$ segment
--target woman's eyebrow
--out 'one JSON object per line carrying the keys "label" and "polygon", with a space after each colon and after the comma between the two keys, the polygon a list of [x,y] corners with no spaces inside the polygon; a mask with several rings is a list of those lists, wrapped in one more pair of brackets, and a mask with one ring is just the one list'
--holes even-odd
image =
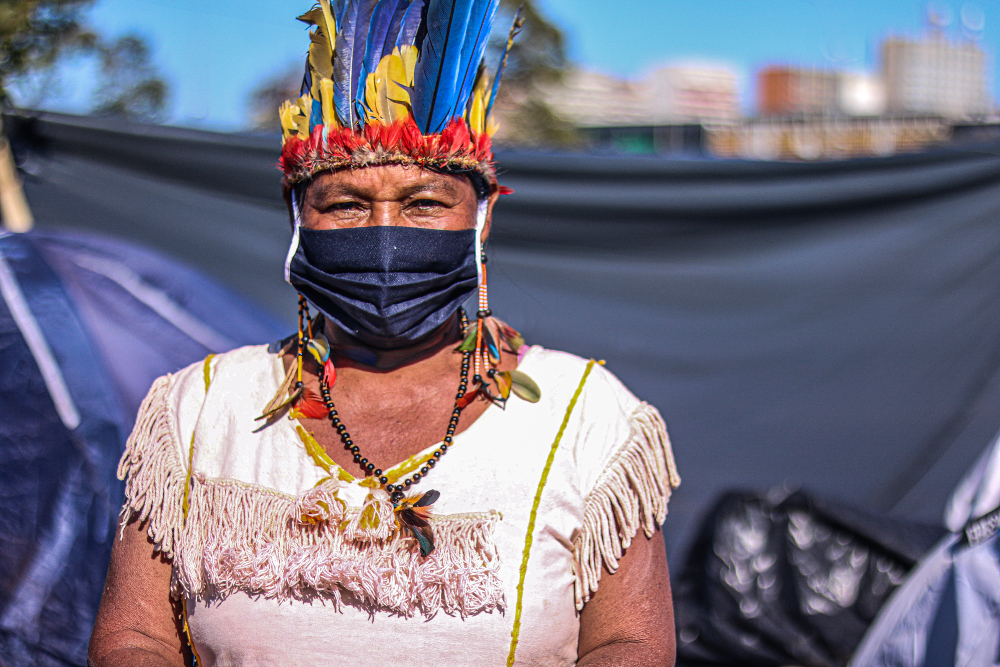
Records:
{"label": "woman's eyebrow", "polygon": [[429,182],[414,184],[400,188],[399,193],[401,197],[411,197],[420,193],[438,193],[444,195],[456,196],[457,192],[453,184],[447,181],[429,181]]}

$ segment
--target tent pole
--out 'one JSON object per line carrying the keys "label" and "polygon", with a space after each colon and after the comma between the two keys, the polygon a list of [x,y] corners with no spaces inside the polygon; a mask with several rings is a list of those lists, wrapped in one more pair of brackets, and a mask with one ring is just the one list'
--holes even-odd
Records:
{"label": "tent pole", "polygon": [[10,145],[2,131],[2,120],[0,120],[0,213],[4,227],[11,232],[22,233],[31,230],[34,224],[34,220],[19,178]]}

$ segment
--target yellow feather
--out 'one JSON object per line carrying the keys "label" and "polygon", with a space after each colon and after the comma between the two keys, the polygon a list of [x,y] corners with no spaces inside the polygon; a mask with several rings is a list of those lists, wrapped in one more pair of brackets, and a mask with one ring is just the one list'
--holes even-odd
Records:
{"label": "yellow feather", "polygon": [[328,129],[340,129],[340,124],[335,111],[334,102],[334,84],[331,79],[325,78],[320,80],[320,87],[323,118],[323,125]]}
{"label": "yellow feather", "polygon": [[382,122],[379,112],[378,105],[378,101],[377,78],[375,73],[369,73],[366,79],[365,92],[365,106],[366,122],[370,124],[373,123]]}
{"label": "yellow feather", "polygon": [[376,77],[380,84],[378,88],[379,96],[378,101],[380,113],[384,123],[391,124],[408,116],[409,94],[403,86],[407,85],[407,77],[404,62],[400,56],[397,48],[393,53],[386,56],[381,60],[376,72]]}
{"label": "yellow feather", "polygon": [[291,102],[286,100],[279,108],[279,115],[282,129],[283,143],[297,132],[292,115],[292,110],[293,106]]}
{"label": "yellow feather", "polygon": [[293,110],[293,119],[298,133],[301,139],[307,139],[310,133],[309,130],[309,116],[312,106],[312,99],[308,92],[299,98]]}
{"label": "yellow feather", "polygon": [[296,19],[309,25],[319,26],[323,18],[323,14],[321,8],[318,6],[314,6],[311,10],[300,16]]}
{"label": "yellow feather", "polygon": [[319,0],[320,9],[321,9],[325,25],[324,34],[328,37],[330,46],[331,53],[335,51],[337,30],[336,20],[332,12],[329,0]]}
{"label": "yellow feather", "polygon": [[480,65],[475,84],[472,93],[472,98],[469,110],[468,119],[470,127],[474,133],[481,134],[486,130],[486,120],[485,116],[488,105],[490,92],[489,77],[484,66]]}
{"label": "yellow feather", "polygon": [[405,78],[404,84],[409,87],[413,87],[415,66],[419,56],[419,51],[417,47],[413,45],[404,45],[393,50],[397,53],[402,60],[404,66]]}
{"label": "yellow feather", "polygon": [[487,118],[486,131],[490,137],[494,136],[499,127],[492,114]]}
{"label": "yellow feather", "polygon": [[320,82],[322,78],[333,79],[333,53],[330,49],[329,42],[319,29],[310,32],[309,65],[313,74],[312,79],[311,95],[315,99],[321,99],[320,88]]}

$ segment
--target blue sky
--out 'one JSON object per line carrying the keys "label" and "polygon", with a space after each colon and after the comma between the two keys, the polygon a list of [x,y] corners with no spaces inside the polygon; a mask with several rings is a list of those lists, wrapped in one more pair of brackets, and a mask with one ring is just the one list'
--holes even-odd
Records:
{"label": "blue sky", "polygon": [[[587,67],[624,76],[637,76],[659,64],[681,60],[711,61],[729,64],[740,74],[748,109],[752,102],[752,73],[761,65],[772,62],[863,69],[876,66],[878,40],[887,34],[919,35],[924,31],[926,3],[913,0],[626,0],[539,0],[544,11],[567,32],[573,59]],[[153,46],[156,62],[172,86],[170,123],[229,130],[245,127],[247,94],[261,80],[301,61],[308,43],[303,26],[293,19],[312,4],[307,0],[99,0],[89,19],[101,32],[112,36],[134,31],[145,36]],[[985,16],[985,29],[979,38],[992,63],[990,81],[994,98],[1000,90],[996,59],[1000,38],[1000,2],[980,0],[977,5]],[[939,3],[955,17],[949,32],[959,36],[963,2]],[[63,106],[69,111],[73,106],[73,81],[66,83]]]}

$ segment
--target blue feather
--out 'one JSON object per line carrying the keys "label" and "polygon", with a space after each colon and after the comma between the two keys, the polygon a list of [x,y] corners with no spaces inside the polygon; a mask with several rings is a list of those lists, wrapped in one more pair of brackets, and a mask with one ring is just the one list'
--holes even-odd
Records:
{"label": "blue feather", "polygon": [[500,59],[497,71],[494,77],[493,86],[486,112],[486,116],[489,116],[496,100],[500,82],[507,62],[509,51],[514,39],[521,29],[523,25],[524,21],[521,17],[523,5],[518,8],[515,15],[509,35]]}
{"label": "blue feather", "polygon": [[412,0],[405,12],[402,19],[398,35],[394,46],[414,45],[420,28],[422,24],[422,20],[426,4],[426,0]]}
{"label": "blue feather", "polygon": [[322,110],[322,104],[320,100],[312,100],[312,108],[310,116],[310,135],[317,125],[322,125],[324,120]]}
{"label": "blue feather", "polygon": [[371,26],[365,61],[365,65],[368,72],[374,72],[382,58],[392,53],[404,14],[409,4],[409,0],[380,0],[372,17]]}
{"label": "blue feather", "polygon": [[464,73],[460,73],[460,88],[449,117],[462,115],[466,107],[474,85],[476,77],[486,49],[500,0],[476,0],[469,20],[466,44],[463,48],[461,60],[465,65]]}
{"label": "blue feather", "polygon": [[365,81],[363,77],[364,67],[364,58],[367,48],[372,17],[379,0],[354,0],[358,5],[357,20],[356,24],[357,28],[353,36],[353,48],[355,56],[352,62],[352,76],[353,88],[352,95],[353,99],[363,98],[364,85]]}
{"label": "blue feather", "polygon": [[[368,75],[376,70],[381,59],[389,38],[389,32],[395,18],[401,19],[406,7],[407,0],[378,0],[373,9],[368,29],[366,46],[361,70],[359,75],[356,105],[359,116],[363,116],[365,107],[364,96],[364,91]],[[395,34],[387,50],[391,53],[395,40]],[[398,23],[396,29],[398,31]]]}
{"label": "blue feather", "polygon": [[414,120],[424,134],[435,134],[440,132],[449,120],[459,88],[459,71],[462,67],[461,55],[467,38],[466,33],[471,12],[477,0],[439,0],[429,5],[426,23],[427,34],[423,41],[415,72],[414,83],[416,95],[412,105]]}
{"label": "blue feather", "polygon": [[356,0],[346,0],[338,20],[338,34],[336,42],[334,64],[334,101],[341,124],[347,127],[355,126],[354,101],[352,78],[354,55],[353,45],[358,23],[358,5]]}

